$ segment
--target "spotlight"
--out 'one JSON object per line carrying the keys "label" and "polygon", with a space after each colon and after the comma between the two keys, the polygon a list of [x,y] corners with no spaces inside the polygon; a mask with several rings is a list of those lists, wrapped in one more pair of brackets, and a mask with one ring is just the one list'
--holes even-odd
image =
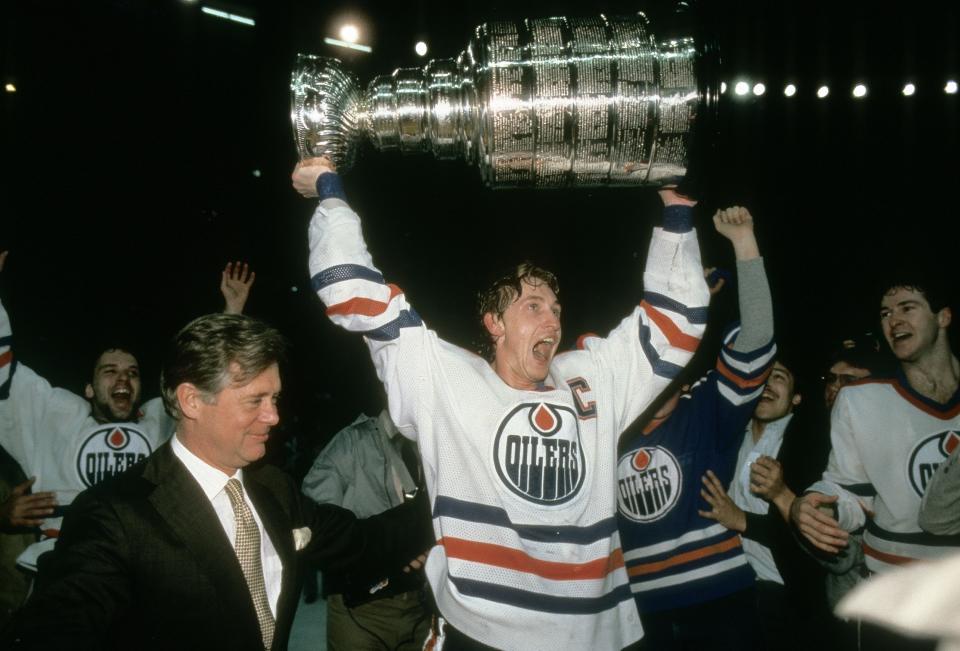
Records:
{"label": "spotlight", "polygon": [[340,39],[349,43],[356,43],[359,38],[359,30],[354,24],[344,24],[341,28],[339,32]]}
{"label": "spotlight", "polygon": [[764,95],[766,88],[763,83],[758,83],[753,86],[753,94],[758,97]]}
{"label": "spotlight", "polygon": [[821,99],[826,98],[829,94],[829,87],[825,85],[820,87],[817,91],[817,97]]}
{"label": "spotlight", "polygon": [[957,82],[953,80],[949,80],[944,87],[944,91],[948,94],[956,94],[958,89]]}
{"label": "spotlight", "polygon": [[422,57],[426,55],[428,50],[427,45],[424,41],[418,41],[415,45],[415,50],[416,54]]}
{"label": "spotlight", "polygon": [[17,89],[14,83],[9,82],[5,84],[5,91],[8,93],[13,93],[17,92]]}
{"label": "spotlight", "polygon": [[797,90],[796,86],[793,84],[788,84],[784,89],[784,95],[787,97],[792,97],[796,94]]}
{"label": "spotlight", "polygon": [[902,90],[902,94],[905,96],[910,96],[914,95],[916,91],[916,86],[912,83],[906,83]]}
{"label": "spotlight", "polygon": [[745,81],[740,81],[736,83],[734,91],[737,95],[742,96],[747,94],[750,89],[749,84]]}
{"label": "spotlight", "polygon": [[721,82],[721,88],[720,90],[721,94],[726,93],[727,89],[727,86],[726,82]]}
{"label": "spotlight", "polygon": [[858,98],[864,98],[867,94],[867,87],[863,84],[857,84],[853,89],[852,93],[853,97]]}

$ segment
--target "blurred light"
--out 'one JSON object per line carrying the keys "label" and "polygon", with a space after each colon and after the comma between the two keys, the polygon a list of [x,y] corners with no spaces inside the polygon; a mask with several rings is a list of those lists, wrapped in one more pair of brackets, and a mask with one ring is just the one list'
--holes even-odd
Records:
{"label": "blurred light", "polygon": [[339,35],[342,40],[351,43],[356,43],[359,38],[359,30],[355,25],[349,24],[344,24],[339,31]]}
{"label": "blurred light", "polygon": [[853,89],[852,93],[853,97],[858,98],[864,98],[867,94],[867,87],[863,84],[857,84]]}
{"label": "blurred light", "polygon": [[905,96],[911,96],[915,94],[916,90],[915,85],[911,83],[907,83],[902,90],[902,94]]}
{"label": "blurred light", "polygon": [[756,96],[762,96],[765,92],[766,88],[763,83],[758,83],[753,86],[753,94]]}
{"label": "blurred light", "polygon": [[784,95],[787,97],[792,97],[796,94],[797,90],[796,86],[793,84],[788,84],[784,90]]}
{"label": "blurred light", "polygon": [[323,41],[327,44],[346,48],[368,53],[372,52],[372,48],[370,46],[348,42],[337,39],[327,37]]}
{"label": "blurred light", "polygon": [[422,41],[418,41],[415,45],[415,51],[417,55],[421,56],[425,56],[428,50],[426,43]]}
{"label": "blurred light", "polygon": [[15,84],[9,82],[5,84],[5,91],[9,93],[13,93],[17,92],[17,88],[16,88]]}
{"label": "blurred light", "polygon": [[205,7],[201,7],[201,11],[209,15],[250,26],[255,26],[255,22],[253,19],[204,6]]}
{"label": "blurred light", "polygon": [[741,81],[736,83],[734,91],[738,95],[745,95],[749,92],[750,88],[748,83],[744,81]]}
{"label": "blurred light", "polygon": [[726,93],[727,89],[727,85],[725,82],[721,82],[721,88],[720,92],[722,93]]}
{"label": "blurred light", "polygon": [[257,178],[260,178],[261,176],[261,170],[257,169],[255,169],[252,171],[252,175]]}
{"label": "blurred light", "polygon": [[817,97],[822,99],[827,97],[829,94],[829,87],[824,85],[820,87],[817,91]]}
{"label": "blurred light", "polygon": [[299,289],[298,286],[292,286],[289,290],[293,293],[298,293]]}
{"label": "blurred light", "polygon": [[957,81],[951,80],[945,84],[944,91],[948,94],[956,94],[958,89]]}

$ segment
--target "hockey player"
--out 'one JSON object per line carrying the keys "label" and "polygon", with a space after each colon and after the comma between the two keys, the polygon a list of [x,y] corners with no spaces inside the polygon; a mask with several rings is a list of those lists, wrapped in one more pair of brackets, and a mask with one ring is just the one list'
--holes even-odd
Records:
{"label": "hockey player", "polygon": [[493,348],[492,362],[445,342],[425,326],[400,289],[385,282],[366,249],[358,216],[346,204],[339,179],[326,159],[315,159],[294,168],[293,186],[301,195],[321,198],[309,227],[311,281],[335,323],[363,334],[388,395],[391,418],[403,434],[418,441],[433,509],[436,542],[427,561],[428,578],[443,619],[444,648],[544,649],[549,648],[619,649],[641,638],[642,631],[628,583],[616,527],[616,438],[668,384],[693,354],[704,326],[708,296],[691,216],[693,203],[670,190],[660,192],[665,204],[664,227],[655,229],[647,261],[644,300],[606,338],[588,337],[577,351],[556,355],[562,333],[554,275],[525,263],[481,297],[482,319]]}
{"label": "hockey player", "polygon": [[[122,471],[150,454],[171,435],[173,425],[158,397],[141,405],[140,371],[136,357],[124,348],[107,348],[95,360],[92,377],[81,397],[65,389],[55,388],[16,358],[12,344],[12,331],[8,314],[0,303],[0,443],[32,479],[16,488],[1,512],[9,513],[10,525],[41,528],[43,539],[26,550],[17,561],[21,566],[35,571],[38,556],[52,548],[59,530],[62,511],[83,490]],[[226,312],[241,313],[255,276],[245,263],[228,263],[222,274],[221,286]],[[7,254],[0,254],[0,272]],[[32,494],[28,492],[31,486],[39,490]]]}
{"label": "hockey player", "polygon": [[736,326],[726,335],[714,370],[683,394],[675,393],[636,436],[622,438],[618,473],[618,520],[631,587],[645,628],[644,644],[652,649],[706,648],[738,650],[754,648],[753,589],[755,576],[746,559],[737,533],[701,515],[700,477],[711,468],[729,483],[742,434],[760,397],[776,353],[770,292],[748,210],[736,207],[716,212],[714,221],[717,231],[732,242],[736,258],[742,328]]}
{"label": "hockey player", "polygon": [[948,331],[953,312],[928,284],[907,279],[890,284],[882,295],[880,317],[883,335],[900,365],[893,377],[866,379],[840,390],[831,414],[832,451],[821,481],[814,483],[804,495],[792,501],[790,517],[810,544],[828,553],[836,553],[847,544],[848,533],[864,527],[863,547],[867,568],[876,573],[918,559],[933,559],[960,548],[956,539],[922,532],[917,521],[921,502],[932,473],[960,443],[960,392],[958,388],[960,365],[949,344]]}

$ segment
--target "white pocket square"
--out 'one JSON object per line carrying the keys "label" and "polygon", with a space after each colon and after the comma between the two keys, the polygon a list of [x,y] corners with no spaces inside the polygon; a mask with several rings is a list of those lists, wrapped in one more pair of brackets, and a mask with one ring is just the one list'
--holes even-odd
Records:
{"label": "white pocket square", "polygon": [[309,543],[312,537],[312,532],[309,527],[300,527],[292,531],[294,542],[295,550],[299,551],[305,548]]}

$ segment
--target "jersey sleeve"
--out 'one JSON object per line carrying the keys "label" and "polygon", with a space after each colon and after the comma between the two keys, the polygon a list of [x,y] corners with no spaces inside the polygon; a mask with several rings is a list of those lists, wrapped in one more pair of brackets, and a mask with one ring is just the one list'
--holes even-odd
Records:
{"label": "jersey sleeve", "polygon": [[715,385],[719,398],[717,402],[717,418],[719,433],[724,440],[718,441],[721,446],[734,443],[739,445],[745,428],[762,393],[764,385],[771,371],[775,359],[777,348],[772,338],[754,350],[743,352],[736,350],[734,346],[740,333],[740,325],[734,325],[729,328],[717,359],[715,369]]}
{"label": "jersey sleeve", "polygon": [[639,306],[604,339],[593,337],[583,339],[580,346],[593,356],[597,367],[601,368],[611,377],[608,385],[615,395],[614,405],[618,432],[623,431],[676,376],[689,361],[696,350],[706,325],[709,294],[703,275],[698,244],[695,231],[681,234],[668,232],[656,227],[649,249],[644,277],[644,294]]}
{"label": "jersey sleeve", "polygon": [[19,364],[15,356],[12,330],[8,313],[0,302],[0,443],[20,465],[28,476],[37,473],[33,461],[37,444],[52,433],[46,431],[47,423],[71,417],[89,410],[88,402],[68,391],[52,387],[49,382],[24,365]]}
{"label": "jersey sleeve", "polygon": [[392,420],[406,437],[415,440],[417,436],[417,413],[430,413],[420,409],[423,383],[429,382],[429,374],[425,370],[427,348],[437,336],[425,327],[420,317],[408,303],[402,290],[394,284],[388,284],[374,264],[363,239],[360,218],[346,203],[338,199],[327,199],[319,203],[309,227],[309,262],[312,287],[326,307],[326,314],[337,326],[363,335],[371,353],[377,373],[387,392]]}
{"label": "jersey sleeve", "polygon": [[849,392],[840,391],[831,414],[831,450],[826,468],[820,481],[815,482],[808,490],[830,495],[837,495],[839,499],[836,503],[838,518],[841,527],[848,531],[854,531],[865,525],[867,511],[872,511],[876,490],[865,471],[855,439],[849,404]]}

